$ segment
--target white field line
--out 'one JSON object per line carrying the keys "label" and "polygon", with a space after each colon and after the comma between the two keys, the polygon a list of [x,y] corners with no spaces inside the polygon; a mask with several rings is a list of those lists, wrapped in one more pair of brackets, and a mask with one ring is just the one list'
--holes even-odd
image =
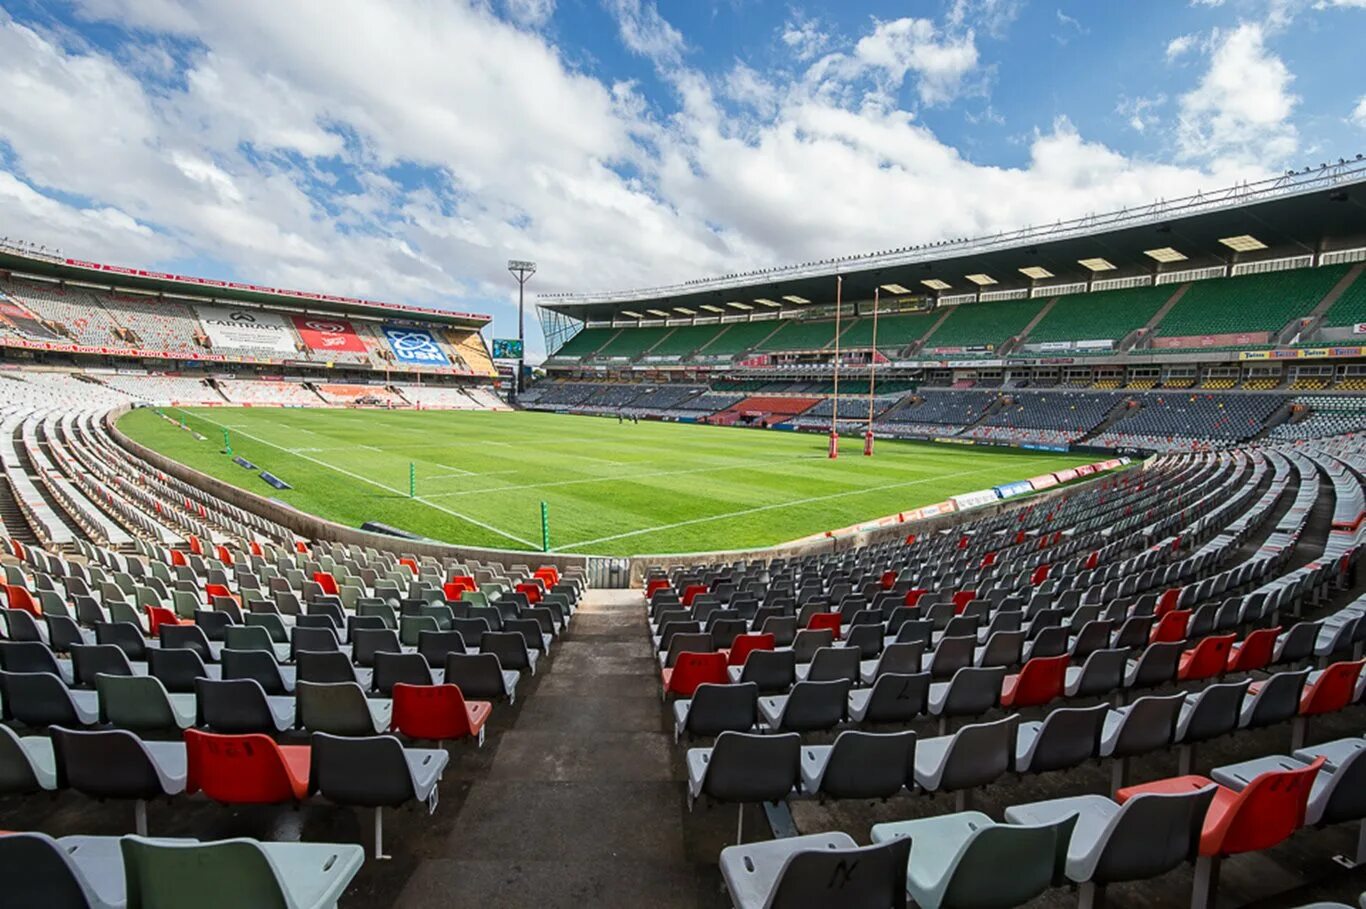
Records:
{"label": "white field line", "polygon": [[[399,495],[407,495],[404,490],[398,489],[305,454],[301,454],[249,433],[239,430],[239,434],[260,443],[311,462],[365,483]],[[415,497],[414,501],[422,502],[430,507],[451,515],[503,537],[522,544],[533,549],[538,548],[536,544],[467,515],[453,510],[421,497]],[[207,422],[221,426],[213,420],[206,417],[200,417]]]}
{"label": "white field line", "polygon": [[434,466],[444,469],[451,472],[449,475],[478,476],[477,473],[449,465],[434,462]]}
{"label": "white field line", "polygon": [[[997,471],[998,466],[976,470],[937,475],[932,477],[834,493],[777,503],[772,503],[721,514],[697,518],[586,540],[581,540],[555,547],[555,551],[572,551],[574,547],[593,545],[676,528],[724,520],[740,516],[863,494],[936,482],[946,479]],[[1033,462],[1046,463],[1047,459],[1029,459]]]}
{"label": "white field line", "polygon": [[[437,496],[455,496],[558,487],[585,484],[631,481],[644,478],[675,476],[743,469],[757,469],[766,464],[774,464],[797,460],[805,460],[806,455],[798,458],[772,459],[764,461],[747,461],[743,463],[727,465],[715,465],[707,467],[668,471],[660,471],[576,479],[572,480],[459,490],[433,494]],[[482,474],[478,476],[489,476],[494,474]]]}

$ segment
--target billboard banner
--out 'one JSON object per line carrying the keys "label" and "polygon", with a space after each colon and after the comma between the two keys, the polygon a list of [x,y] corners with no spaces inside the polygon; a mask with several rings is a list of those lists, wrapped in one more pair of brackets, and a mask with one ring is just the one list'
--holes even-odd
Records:
{"label": "billboard banner", "polygon": [[195,305],[195,309],[205,333],[215,348],[230,348],[281,353],[293,353],[295,349],[294,338],[289,326],[282,314],[244,308],[239,309],[213,305]]}
{"label": "billboard banner", "polygon": [[385,337],[395,357],[400,363],[416,365],[431,365],[448,366],[449,362],[441,347],[428,330],[385,324],[382,329]]}
{"label": "billboard banner", "polygon": [[495,338],[492,342],[492,359],[522,359],[524,354],[524,346],[522,341],[517,339],[503,339]]}
{"label": "billboard banner", "polygon": [[1271,342],[1271,332],[1257,332],[1231,333],[1189,336],[1158,337],[1153,340],[1152,347],[1160,349],[1234,347],[1247,345],[1266,344]]}
{"label": "billboard banner", "polygon": [[365,344],[356,333],[352,324],[348,320],[311,316],[293,315],[291,319],[305,345],[311,350],[323,352],[335,352],[340,351],[365,353]]}

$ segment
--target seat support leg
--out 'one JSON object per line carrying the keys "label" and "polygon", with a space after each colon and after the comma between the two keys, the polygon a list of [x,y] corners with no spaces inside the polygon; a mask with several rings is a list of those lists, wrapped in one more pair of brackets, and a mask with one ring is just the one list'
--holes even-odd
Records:
{"label": "seat support leg", "polygon": [[1291,748],[1291,752],[1303,748],[1305,744],[1307,729],[1307,718],[1302,716],[1297,716],[1292,721],[1292,728],[1291,733],[1292,737]]}
{"label": "seat support leg", "polygon": [[1111,769],[1111,795],[1125,786],[1127,780],[1129,759],[1127,757],[1113,758]]}
{"label": "seat support leg", "polygon": [[736,845],[743,844],[743,830],[744,810],[745,806],[743,802],[739,804],[737,815],[737,822]]}
{"label": "seat support leg", "polygon": [[147,803],[144,799],[139,799],[134,802],[135,828],[137,834],[144,837],[148,835],[147,812]]}
{"label": "seat support leg", "polygon": [[967,789],[960,789],[955,794],[955,812],[963,812],[969,810],[970,798],[970,791]]}
{"label": "seat support leg", "polygon": [[1341,854],[1333,856],[1334,862],[1348,869],[1356,869],[1366,864],[1366,819],[1359,824],[1357,844],[1354,857]]}
{"label": "seat support leg", "polygon": [[1194,884],[1192,894],[1191,909],[1208,909],[1213,906],[1217,895],[1217,891],[1219,868],[1219,861],[1218,857],[1200,856],[1196,862]]}
{"label": "seat support leg", "polygon": [[1104,909],[1106,896],[1105,887],[1097,885],[1093,882],[1087,881],[1078,885],[1078,909]]}
{"label": "seat support leg", "polygon": [[1178,749],[1178,775],[1184,776],[1191,774],[1195,761],[1195,745],[1192,744],[1183,746]]}
{"label": "seat support leg", "polygon": [[382,807],[376,807],[374,810],[374,856],[376,860],[387,860],[392,857],[383,853],[383,832]]}

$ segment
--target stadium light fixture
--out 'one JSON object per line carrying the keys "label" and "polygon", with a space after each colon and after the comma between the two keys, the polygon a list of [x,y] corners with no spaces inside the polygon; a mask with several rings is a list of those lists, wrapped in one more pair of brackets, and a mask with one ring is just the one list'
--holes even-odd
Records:
{"label": "stadium light fixture", "polygon": [[632,318],[639,319],[644,318],[641,314],[637,312],[629,310],[623,310],[618,314]]}
{"label": "stadium light fixture", "polygon": [[[518,332],[519,346],[524,352],[525,348],[524,288],[526,284],[536,272],[537,268],[536,263],[532,261],[511,259],[507,263],[507,268],[517,281],[519,290],[518,323]],[[524,368],[524,355],[518,358],[517,369],[512,386],[514,405],[521,394]]]}
{"label": "stadium light fixture", "polygon": [[786,295],[781,299],[796,304],[809,304],[811,300],[795,295]]}
{"label": "stadium light fixture", "polygon": [[1037,280],[1054,277],[1053,273],[1046,269],[1040,266],[1031,266],[1018,269],[1021,273],[1030,278]]}
{"label": "stadium light fixture", "polygon": [[1164,247],[1156,249],[1145,250],[1144,254],[1160,263],[1169,263],[1186,260],[1187,256],[1183,254],[1171,247]]}
{"label": "stadium light fixture", "polygon": [[[911,293],[911,291],[902,285],[898,284],[886,284],[881,285],[881,289],[893,294],[897,294],[902,295]],[[925,284],[930,282],[921,282]]]}
{"label": "stadium light fixture", "polygon": [[696,310],[686,307],[675,307],[673,311],[689,316],[696,316]]}
{"label": "stadium light fixture", "polygon": [[931,289],[940,291],[950,289],[951,285],[940,279],[924,279],[919,283]]}
{"label": "stadium light fixture", "polygon": [[1077,260],[1079,264],[1093,272],[1097,272],[1113,270],[1117,267],[1104,258],[1096,257]]}
{"label": "stadium light fixture", "polygon": [[750,304],[739,301],[730,301],[725,305],[744,311],[749,311],[754,308]]}
{"label": "stadium light fixture", "polygon": [[712,304],[702,304],[700,309],[715,313],[722,313],[726,310],[723,307]]}
{"label": "stadium light fixture", "polygon": [[984,273],[965,275],[966,279],[980,286],[992,285],[998,283],[994,278]]}
{"label": "stadium light fixture", "polygon": [[669,314],[667,311],[656,309],[647,309],[646,311],[648,314],[656,316],[660,318],[668,318]]}
{"label": "stadium light fixture", "polygon": [[[773,308],[780,308],[782,304],[767,298],[756,298],[753,302]],[[737,305],[734,302],[727,304],[733,306]]]}
{"label": "stadium light fixture", "polygon": [[1259,250],[1267,248],[1266,244],[1254,237],[1246,234],[1232,237],[1222,238],[1218,241],[1236,252],[1247,252]]}

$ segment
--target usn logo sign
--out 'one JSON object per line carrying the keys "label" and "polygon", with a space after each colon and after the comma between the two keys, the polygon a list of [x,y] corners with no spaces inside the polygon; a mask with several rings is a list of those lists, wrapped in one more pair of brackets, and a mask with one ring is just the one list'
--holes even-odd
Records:
{"label": "usn logo sign", "polygon": [[407,364],[445,366],[449,365],[449,361],[438,343],[427,330],[389,325],[383,325],[383,332],[395,357],[399,362]]}

